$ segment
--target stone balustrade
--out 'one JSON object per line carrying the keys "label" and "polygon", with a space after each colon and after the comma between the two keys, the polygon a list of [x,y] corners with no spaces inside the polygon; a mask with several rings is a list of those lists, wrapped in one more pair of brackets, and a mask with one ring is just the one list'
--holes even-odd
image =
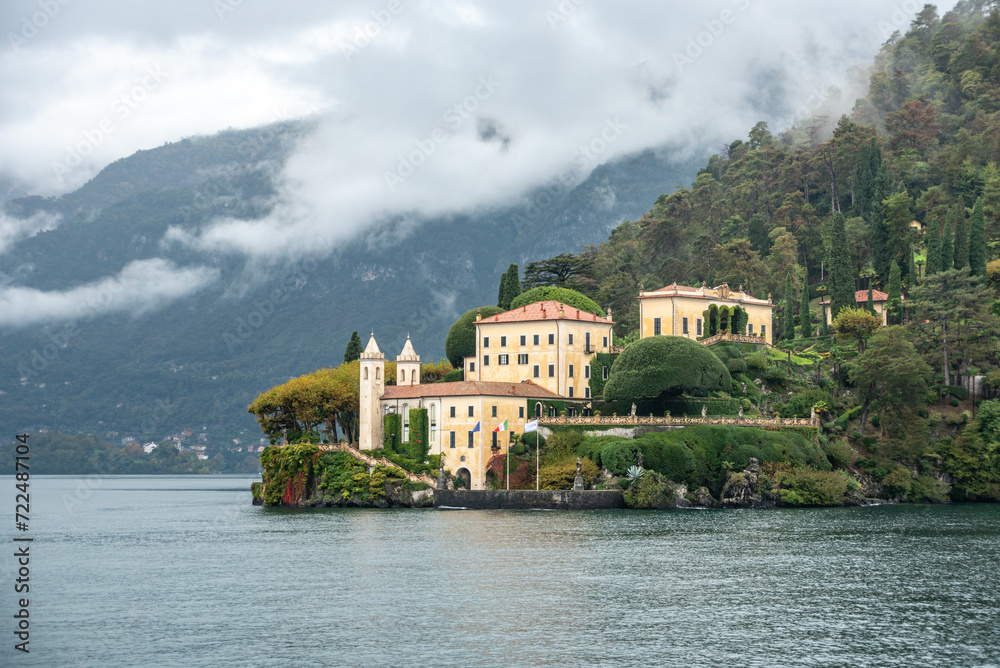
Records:
{"label": "stone balustrade", "polygon": [[540,418],[540,424],[545,426],[564,425],[613,425],[629,426],[648,425],[671,426],[722,425],[766,428],[771,427],[820,427],[819,418],[783,418],[776,416],[772,418],[760,417],[689,417],[624,415],[626,416],[563,416],[552,418]]}
{"label": "stone balustrade", "polygon": [[700,341],[703,346],[710,346],[718,343],[727,342],[746,343],[760,345],[764,345],[768,348],[774,348],[774,346],[766,342],[764,338],[759,336],[742,334],[735,334],[727,332],[722,332]]}

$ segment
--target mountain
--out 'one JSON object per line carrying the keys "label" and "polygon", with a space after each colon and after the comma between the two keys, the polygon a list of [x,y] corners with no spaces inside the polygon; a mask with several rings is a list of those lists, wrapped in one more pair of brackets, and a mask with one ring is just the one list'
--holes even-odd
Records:
{"label": "mountain", "polygon": [[[668,146],[598,166],[577,188],[541,185],[524,205],[413,222],[388,221],[347,243],[329,257],[268,264],[198,252],[181,245],[160,243],[169,227],[196,232],[220,216],[256,219],[270,212],[281,167],[296,146],[309,140],[314,124],[300,121],[186,139],[115,161],[80,189],[58,198],[25,197],[6,202],[6,215],[20,219],[38,215],[59,216],[59,226],[13,244],[0,259],[0,287],[26,287],[54,293],[92,286],[90,292],[68,294],[87,301],[82,316],[70,322],[46,321],[3,329],[0,341],[0,420],[18,430],[44,429],[92,433],[111,438],[159,439],[186,429],[207,434],[209,443],[231,445],[232,438],[256,441],[260,433],[245,407],[258,393],[293,376],[340,363],[352,330],[375,331],[386,354],[394,356],[409,333],[424,361],[442,358],[446,330],[465,309],[495,303],[499,277],[510,262],[523,263],[600,242],[619,222],[639,217],[660,194],[692,179],[699,160],[676,160]],[[105,302],[135,297],[110,277],[125,270],[148,280],[147,290],[158,290],[158,272],[165,261],[179,268],[197,266],[220,276],[203,289],[176,300],[166,296],[154,308],[108,313],[100,307]]]}

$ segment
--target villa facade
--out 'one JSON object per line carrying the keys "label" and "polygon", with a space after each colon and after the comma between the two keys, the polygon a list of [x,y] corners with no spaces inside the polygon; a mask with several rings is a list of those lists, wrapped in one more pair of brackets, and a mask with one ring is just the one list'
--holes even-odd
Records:
{"label": "villa facade", "polygon": [[709,336],[704,313],[712,304],[728,307],[740,306],[748,313],[747,334],[762,337],[768,344],[772,343],[772,314],[774,307],[769,295],[766,300],[753,297],[742,289],[732,290],[724,283],[716,288],[683,286],[674,284],[652,291],[641,291],[638,297],[640,308],[640,338],[661,335],[670,335],[698,339]]}

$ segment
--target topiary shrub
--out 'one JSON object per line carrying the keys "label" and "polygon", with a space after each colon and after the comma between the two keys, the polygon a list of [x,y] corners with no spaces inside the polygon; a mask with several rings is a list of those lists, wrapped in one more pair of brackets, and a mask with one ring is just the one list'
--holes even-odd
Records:
{"label": "topiary shrub", "polygon": [[464,369],[464,357],[475,355],[476,349],[476,338],[475,325],[477,313],[481,312],[483,318],[503,311],[495,306],[485,306],[477,309],[472,309],[463,314],[450,328],[445,343],[446,355],[449,361],[455,369]]}
{"label": "topiary shrub", "polygon": [[605,401],[629,401],[674,396],[684,393],[703,396],[712,391],[730,391],[732,386],[731,375],[723,363],[710,351],[693,340],[675,336],[657,336],[639,340],[627,346],[614,363],[604,393]]}
{"label": "topiary shrub", "polygon": [[533,303],[545,301],[557,301],[577,309],[603,317],[606,313],[593,300],[579,292],[571,289],[551,286],[544,286],[531,289],[514,298],[511,302],[511,310]]}
{"label": "topiary shrub", "polygon": [[439,382],[453,382],[460,381],[464,380],[464,369],[459,368],[457,369],[453,369],[445,374]]}
{"label": "topiary shrub", "polygon": [[601,449],[600,459],[602,466],[614,475],[621,476],[626,474],[630,466],[637,465],[640,448],[633,440],[621,440],[606,445]]}
{"label": "topiary shrub", "polygon": [[960,405],[960,403],[959,399],[953,396],[949,398],[949,404],[954,407],[956,407]]}
{"label": "topiary shrub", "polygon": [[757,371],[762,371],[767,369],[771,364],[771,359],[769,355],[765,353],[754,353],[746,357],[745,361],[747,368]]}
{"label": "topiary shrub", "polygon": [[736,373],[744,373],[747,369],[747,365],[745,361],[741,358],[736,358],[734,359],[730,359],[727,364],[727,367],[731,374]]}

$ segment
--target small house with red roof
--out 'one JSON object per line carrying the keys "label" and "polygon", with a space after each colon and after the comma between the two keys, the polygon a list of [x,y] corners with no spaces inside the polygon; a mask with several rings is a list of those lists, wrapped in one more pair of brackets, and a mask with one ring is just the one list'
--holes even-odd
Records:
{"label": "small house with red roof", "polygon": [[[873,307],[877,316],[881,317],[883,326],[887,325],[887,311],[888,297],[887,293],[873,289],[872,294]],[[868,290],[859,290],[855,292],[855,302],[860,307],[866,307],[868,300]],[[828,325],[832,324],[832,317],[829,297],[821,302],[825,318]]]}

